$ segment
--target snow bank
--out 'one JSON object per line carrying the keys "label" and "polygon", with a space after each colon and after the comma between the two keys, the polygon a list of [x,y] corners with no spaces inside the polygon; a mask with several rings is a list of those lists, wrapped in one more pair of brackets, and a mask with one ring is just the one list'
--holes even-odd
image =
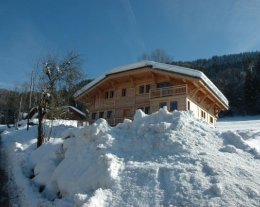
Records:
{"label": "snow bank", "polygon": [[241,139],[248,145],[252,148],[254,148],[259,154],[260,152],[260,117],[259,115],[257,116],[247,116],[229,117],[220,119],[217,123],[217,129],[223,132],[233,132],[237,135],[234,136],[240,136],[240,140]]}
{"label": "snow bank", "polygon": [[7,127],[6,125],[0,125],[0,132],[4,131]]}
{"label": "snow bank", "polygon": [[71,128],[65,131],[66,126],[56,126],[56,133],[50,141],[36,150],[35,127],[28,132],[24,129],[16,131],[6,131],[3,137],[10,163],[12,176],[19,190],[23,190],[19,198],[24,206],[128,206],[257,206],[260,202],[260,162],[257,151],[248,144],[240,134],[233,132],[222,132],[197,119],[189,112],[169,112],[165,109],[160,109],[159,111],[148,116],[140,110],[137,111],[133,121],[127,120],[115,127],[110,127],[104,119],[100,119],[95,123],[84,128]]}

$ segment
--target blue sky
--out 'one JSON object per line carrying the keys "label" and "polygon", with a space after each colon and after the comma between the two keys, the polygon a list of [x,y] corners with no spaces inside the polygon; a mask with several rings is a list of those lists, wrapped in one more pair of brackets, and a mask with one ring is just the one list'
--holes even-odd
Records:
{"label": "blue sky", "polygon": [[40,59],[50,54],[64,55],[71,50],[76,51],[82,55],[84,70],[89,78],[95,78],[115,67],[136,62],[142,54],[158,48],[162,49],[176,60],[192,60],[200,58],[208,58],[214,55],[219,55],[260,50],[260,0],[254,0],[7,0],[0,0],[0,87],[12,88],[17,84],[28,81],[31,71]]}

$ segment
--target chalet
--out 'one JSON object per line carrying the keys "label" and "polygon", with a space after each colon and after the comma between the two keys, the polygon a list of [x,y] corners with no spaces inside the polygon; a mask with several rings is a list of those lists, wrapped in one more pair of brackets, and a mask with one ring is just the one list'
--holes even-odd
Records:
{"label": "chalet", "polygon": [[125,118],[132,119],[134,114],[137,109],[142,109],[145,113],[149,114],[156,111],[160,108],[166,106],[170,111],[177,110],[190,110],[194,112],[195,116],[215,126],[216,120],[220,111],[228,110],[229,106],[228,100],[212,82],[206,77],[204,73],[197,70],[166,64],[150,61],[144,61],[116,68],[86,85],[74,94],[75,100],[85,104],[90,113],[89,122],[92,123],[99,118],[105,118],[111,126],[123,121]]}
{"label": "chalet", "polygon": [[78,121],[82,123],[86,121],[86,114],[81,111],[78,109],[72,106],[63,106],[61,110],[61,113],[59,117],[60,119],[69,120],[73,120]]}
{"label": "chalet", "polygon": [[[87,120],[86,114],[78,109],[72,106],[62,106],[59,111],[60,112],[56,114],[54,118],[55,119],[71,120],[79,122],[78,123],[78,125],[84,125],[85,122],[86,124],[86,118]],[[33,107],[29,112],[24,118],[24,120],[27,120],[29,117],[29,124],[34,125],[34,124],[38,124],[38,111],[37,107]],[[47,111],[47,114],[45,114],[44,119],[49,119],[51,118]],[[23,120],[17,125],[25,123]]]}

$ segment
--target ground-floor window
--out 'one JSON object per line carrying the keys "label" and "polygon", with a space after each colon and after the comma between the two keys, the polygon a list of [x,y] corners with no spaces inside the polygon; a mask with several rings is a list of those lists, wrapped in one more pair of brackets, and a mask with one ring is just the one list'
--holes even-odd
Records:
{"label": "ground-floor window", "polygon": [[206,114],[202,109],[201,111],[201,117],[205,119],[206,119]]}
{"label": "ground-floor window", "polygon": [[93,113],[92,113],[91,117],[92,119],[96,119],[96,114],[98,113],[95,112]]}
{"label": "ground-floor window", "polygon": [[103,118],[104,116],[104,112],[99,112],[99,118]]}
{"label": "ground-floor window", "polygon": [[190,102],[189,100],[187,104],[188,106],[188,110],[190,110]]}
{"label": "ground-floor window", "polygon": [[108,119],[112,118],[112,113],[114,112],[110,111],[107,111],[107,117]]}
{"label": "ground-floor window", "polygon": [[210,123],[212,123],[213,125],[214,121],[214,120],[212,116],[210,116]]}
{"label": "ground-floor window", "polygon": [[151,113],[150,106],[146,106],[144,111],[146,114],[150,114]]}
{"label": "ground-floor window", "polygon": [[170,111],[173,111],[178,109],[178,102],[176,101],[174,101],[170,103]]}
{"label": "ground-floor window", "polygon": [[162,107],[167,106],[167,102],[162,102],[159,104],[159,108],[164,108]]}
{"label": "ground-floor window", "polygon": [[144,107],[139,107],[136,109],[141,109],[144,113],[148,114],[152,113],[151,112],[150,106],[146,106]]}
{"label": "ground-floor window", "polygon": [[144,107],[139,107],[136,109],[139,109],[143,111],[144,111]]}

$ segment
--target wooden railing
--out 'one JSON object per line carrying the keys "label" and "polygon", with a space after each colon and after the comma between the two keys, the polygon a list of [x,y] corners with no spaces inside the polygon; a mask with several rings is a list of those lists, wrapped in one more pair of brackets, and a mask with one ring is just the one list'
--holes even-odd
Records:
{"label": "wooden railing", "polygon": [[174,86],[161,88],[155,89],[150,90],[150,99],[163,97],[168,96],[173,96],[178,95],[187,94],[187,85],[177,85],[179,86]]}
{"label": "wooden railing", "polygon": [[98,101],[96,102],[95,107],[96,109],[103,108],[101,109],[106,108],[113,108],[115,105],[115,100],[113,99],[104,99],[100,101]]}

